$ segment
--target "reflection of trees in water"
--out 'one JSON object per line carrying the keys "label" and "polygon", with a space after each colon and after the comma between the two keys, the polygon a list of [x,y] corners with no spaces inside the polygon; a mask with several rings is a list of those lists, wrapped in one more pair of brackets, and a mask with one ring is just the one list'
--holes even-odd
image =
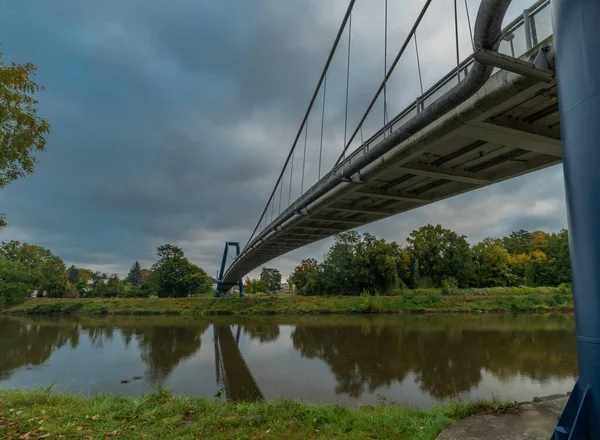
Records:
{"label": "reflection of trees in water", "polygon": [[79,335],[77,323],[63,326],[49,326],[33,322],[25,323],[8,318],[0,319],[0,380],[7,379],[13,370],[26,365],[40,365],[48,359],[54,350],[58,349],[69,343],[72,348],[76,348],[79,343]]}
{"label": "reflection of trees in water", "polygon": [[101,347],[120,333],[126,346],[136,338],[138,342],[142,360],[148,364],[150,377],[155,380],[164,380],[180,362],[200,349],[200,336],[208,327],[208,322],[200,321],[187,322],[177,321],[153,321],[141,322],[131,318],[116,321],[104,319],[93,320],[47,319],[38,320],[26,318],[24,319],[0,318],[0,379],[6,379],[14,369],[27,365],[38,365],[44,363],[54,351],[69,343],[73,349],[80,344],[80,332],[86,335],[92,346]]}
{"label": "reflection of trees in water", "polygon": [[461,322],[455,320],[454,324],[424,328],[418,326],[398,324],[382,326],[365,322],[361,325],[330,326],[314,325],[298,325],[292,336],[294,345],[304,357],[321,359],[329,365],[337,380],[336,392],[358,397],[367,389],[371,392],[380,387],[388,386],[395,381],[402,381],[409,372],[414,374],[422,389],[439,398],[447,397],[459,392],[466,392],[481,381],[481,370],[484,369],[503,379],[519,373],[540,381],[556,378],[575,377],[577,370],[573,329],[551,329],[543,328],[510,331],[499,328],[486,329],[483,325],[481,329],[468,326],[461,328]]}
{"label": "reflection of trees in water", "polygon": [[208,322],[198,325],[156,326],[136,329],[136,334],[140,349],[142,360],[148,364],[150,378],[154,380],[164,380],[182,360],[189,357],[199,350],[201,345],[201,336],[208,327]]}
{"label": "reflection of trees in water", "polygon": [[244,321],[242,324],[242,328],[245,334],[249,336],[252,339],[257,339],[262,343],[274,341],[279,337],[279,325],[273,323],[273,324],[261,320],[253,321]]}

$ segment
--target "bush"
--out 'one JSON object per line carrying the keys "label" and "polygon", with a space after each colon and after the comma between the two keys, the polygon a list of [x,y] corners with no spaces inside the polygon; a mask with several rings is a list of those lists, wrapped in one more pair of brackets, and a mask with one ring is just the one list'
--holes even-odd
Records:
{"label": "bush", "polygon": [[442,294],[447,295],[453,295],[458,293],[459,292],[458,283],[457,279],[453,277],[449,277],[444,279],[443,279],[441,283]]}

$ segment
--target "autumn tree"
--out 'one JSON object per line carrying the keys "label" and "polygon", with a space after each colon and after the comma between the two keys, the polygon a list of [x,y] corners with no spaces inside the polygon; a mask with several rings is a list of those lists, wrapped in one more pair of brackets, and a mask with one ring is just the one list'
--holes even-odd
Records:
{"label": "autumn tree", "polygon": [[[50,132],[50,127],[47,121],[37,115],[37,110],[38,101],[33,97],[43,89],[31,79],[35,75],[36,67],[30,63],[19,64],[11,63],[7,65],[3,62],[0,53],[0,189],[17,179],[32,172],[36,162],[35,153],[44,150],[45,142],[45,136]],[[4,217],[0,215],[0,227],[5,225]]]}
{"label": "autumn tree", "polygon": [[477,284],[480,287],[509,286],[513,280],[510,264],[510,257],[508,252],[502,245],[501,240],[490,238],[486,238],[473,247],[473,254],[475,265]]}
{"label": "autumn tree", "polygon": [[293,271],[288,280],[289,282],[293,284],[294,288],[299,291],[305,287],[310,281],[315,279],[318,275],[318,264],[316,259],[312,258],[309,258],[301,261],[300,265],[296,266]]}

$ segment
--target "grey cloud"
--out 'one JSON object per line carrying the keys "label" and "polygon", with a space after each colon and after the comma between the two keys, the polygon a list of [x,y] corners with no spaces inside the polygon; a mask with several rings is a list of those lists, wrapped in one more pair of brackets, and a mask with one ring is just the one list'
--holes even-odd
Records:
{"label": "grey cloud", "polygon": [[[39,67],[38,81],[47,88],[40,98],[40,111],[54,126],[35,173],[0,192],[1,211],[7,213],[10,226],[0,234],[0,240],[19,239],[49,247],[67,261],[124,273],[135,259],[151,264],[157,246],[168,241],[182,246],[188,255],[213,275],[219,262],[224,240],[246,241],[258,218],[294,137],[344,11],[347,1],[322,2],[318,0],[202,1],[115,0],[93,3],[70,0],[42,1],[4,2],[0,25],[0,41],[5,60],[32,61]],[[553,169],[526,178],[526,185],[515,181],[463,196],[364,227],[365,231],[402,241],[411,229],[431,221],[452,226],[474,239],[524,224],[557,229],[564,223],[564,210],[484,216],[479,225],[470,220],[480,214],[477,205],[496,200],[499,207],[532,205],[534,200],[553,200],[561,206],[561,180]],[[383,75],[382,20],[383,3],[358,1],[353,26],[349,130],[353,129]],[[420,34],[426,87],[452,67],[452,24],[444,20],[451,6],[449,2],[440,2],[431,13],[431,25]],[[346,36],[329,72],[324,141],[324,171],[338,157],[343,141]],[[409,62],[400,64],[389,86],[391,117],[419,94],[416,67]],[[422,2],[390,2],[389,64]],[[305,189],[317,179],[320,106],[309,121]],[[325,240],[272,262],[287,274],[299,259],[314,255],[320,260],[332,240]],[[378,103],[363,135],[368,136],[382,121],[382,103]],[[294,182],[300,182],[301,155],[295,161]],[[528,1],[514,1],[513,11],[521,11]],[[462,33],[461,51],[468,50],[467,32]],[[473,20],[478,2],[469,0]]]}

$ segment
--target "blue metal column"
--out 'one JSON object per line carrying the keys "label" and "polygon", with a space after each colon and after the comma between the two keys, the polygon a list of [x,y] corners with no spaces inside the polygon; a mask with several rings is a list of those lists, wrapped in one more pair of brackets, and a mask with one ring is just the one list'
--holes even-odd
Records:
{"label": "blue metal column", "polygon": [[579,368],[579,380],[560,419],[553,438],[557,440],[570,439],[600,439],[600,40],[599,36],[600,14],[600,0],[554,0],[556,63],[568,215]]}
{"label": "blue metal column", "polygon": [[[223,286],[223,279],[225,272],[225,268],[228,254],[228,250],[230,246],[234,246],[236,249],[236,257],[240,255],[240,244],[237,242],[226,242],[223,255],[221,266],[218,276],[218,279],[216,291],[214,297],[220,297]],[[238,283],[239,287],[240,297],[244,297],[243,282],[240,278]]]}

